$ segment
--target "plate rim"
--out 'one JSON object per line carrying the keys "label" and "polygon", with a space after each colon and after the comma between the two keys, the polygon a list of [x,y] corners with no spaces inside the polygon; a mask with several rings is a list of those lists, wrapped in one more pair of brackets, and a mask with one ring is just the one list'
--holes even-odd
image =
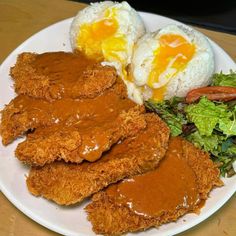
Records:
{"label": "plate rim", "polygon": [[[12,194],[4,185],[0,178],[0,190],[11,203],[23,213],[28,217],[37,223],[51,230],[60,234],[67,235],[73,235],[84,236],[84,234],[79,232],[75,233],[70,230],[67,230],[54,225],[53,223],[50,223],[45,220],[32,211],[30,209],[20,202]],[[189,224],[184,224],[180,227],[173,229],[167,230],[165,234],[161,235],[174,235],[185,231],[197,225],[211,216],[219,210],[234,194],[236,190],[236,182],[235,185],[228,193],[225,197],[217,202],[218,204],[210,209],[201,218],[201,212],[196,219],[193,219]],[[20,50],[35,37],[42,32],[61,24],[64,22],[71,21],[75,17],[70,17],[54,23],[46,27],[35,33],[28,38],[24,41],[11,52],[3,61],[0,66],[0,71],[8,62],[15,53]],[[172,21],[178,24],[187,25],[168,17],[148,12],[138,11],[142,18],[143,16],[147,17],[149,16],[162,18],[163,20]],[[223,52],[227,59],[231,61],[236,65],[234,61],[228,54],[225,50],[212,40],[205,35],[209,39],[210,43],[214,45]]]}

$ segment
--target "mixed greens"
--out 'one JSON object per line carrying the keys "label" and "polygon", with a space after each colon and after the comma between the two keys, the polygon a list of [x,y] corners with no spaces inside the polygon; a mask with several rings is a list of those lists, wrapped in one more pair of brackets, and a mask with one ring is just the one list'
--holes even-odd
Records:
{"label": "mixed greens", "polygon": [[[198,101],[191,104],[187,104],[184,98],[175,97],[170,100],[166,100],[161,102],[158,102],[151,100],[144,102],[148,110],[156,112],[167,124],[170,128],[172,136],[182,136],[191,142],[196,146],[210,153],[212,160],[217,163],[221,171],[221,175],[229,177],[235,174],[233,163],[236,159],[236,100],[226,101],[228,102],[210,101],[206,96],[202,96]],[[236,74],[232,70],[229,74],[222,74],[224,73],[215,74],[212,79],[212,86],[227,86],[236,87]]]}
{"label": "mixed greens", "polygon": [[220,73],[214,74],[212,80],[212,86],[229,86],[236,87],[236,73],[233,71],[231,69],[229,74],[223,74],[222,72]]}

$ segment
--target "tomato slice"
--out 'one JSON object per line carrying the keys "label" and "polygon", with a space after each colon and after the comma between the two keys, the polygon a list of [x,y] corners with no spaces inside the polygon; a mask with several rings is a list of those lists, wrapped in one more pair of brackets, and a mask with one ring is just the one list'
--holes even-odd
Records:
{"label": "tomato slice", "polygon": [[200,97],[205,96],[210,100],[221,101],[228,101],[236,99],[236,88],[228,86],[212,86],[208,87],[203,87],[192,90],[187,94],[186,99],[185,99],[187,103],[192,103],[198,100],[199,100]]}

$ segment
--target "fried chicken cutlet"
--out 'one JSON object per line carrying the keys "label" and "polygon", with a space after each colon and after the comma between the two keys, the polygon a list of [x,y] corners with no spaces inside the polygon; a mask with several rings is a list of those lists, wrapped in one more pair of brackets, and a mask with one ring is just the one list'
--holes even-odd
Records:
{"label": "fried chicken cutlet", "polygon": [[112,67],[107,66],[103,66],[93,60],[89,59],[80,53],[60,52],[49,52],[41,54],[31,53],[23,53],[18,56],[15,66],[11,68],[10,74],[15,82],[14,86],[17,93],[31,96],[37,98],[43,98],[50,101],[56,99],[68,97],[73,98],[93,98],[104,91],[109,88],[115,83],[117,76],[116,70]]}
{"label": "fried chicken cutlet", "polygon": [[[103,152],[109,150],[112,145],[125,138],[133,135],[147,125],[142,114],[145,111],[143,106],[136,106],[136,104],[127,98],[127,92],[123,81],[115,76],[112,77],[116,79],[112,86],[93,98],[79,98],[81,99],[66,98],[58,99],[50,102],[43,99],[38,99],[25,95],[19,95],[6,106],[2,113],[2,120],[0,128],[3,144],[8,144],[16,138],[30,131],[25,142],[20,144],[16,150],[16,155],[19,160],[31,165],[43,165],[57,160],[61,160],[79,163],[83,160],[94,161],[101,157]],[[100,71],[107,72],[107,67],[103,67]],[[108,69],[108,76],[109,78],[110,69]],[[46,57],[49,57],[49,52]],[[96,69],[94,73],[96,76]]]}
{"label": "fried chicken cutlet", "polygon": [[42,166],[47,163],[50,163],[56,160],[63,160],[67,162],[81,163],[84,159],[91,162],[95,161],[101,157],[103,152],[109,150],[112,145],[128,137],[131,137],[146,126],[146,123],[143,112],[146,110],[141,106],[136,106],[126,111],[124,111],[119,114],[115,120],[108,120],[102,124],[94,122],[91,126],[82,127],[87,122],[82,122],[78,125],[69,126],[69,127],[54,126],[36,129],[34,133],[28,135],[26,140],[18,145],[15,153],[17,158],[27,164],[32,165]]}
{"label": "fried chicken cutlet", "polygon": [[112,147],[112,149],[103,155],[103,157],[97,161],[92,163],[83,162],[82,164],[75,164],[62,162],[54,162],[41,167],[32,167],[27,180],[27,185],[30,192],[36,196],[42,196],[61,205],[68,205],[80,202],[87,197],[109,185],[127,177],[146,172],[155,168],[164,155],[168,146],[169,130],[167,126],[157,115],[151,114],[145,114],[145,117],[147,124],[146,128],[137,133],[135,137],[129,137],[122,142]]}
{"label": "fried chicken cutlet", "polygon": [[92,201],[85,209],[88,214],[88,219],[92,223],[94,232],[98,234],[113,235],[119,235],[128,232],[142,231],[151,227],[157,227],[162,224],[177,220],[180,217],[188,212],[199,211],[202,201],[205,201],[209,193],[214,186],[221,186],[222,182],[219,178],[219,170],[210,159],[209,155],[178,136],[170,140],[169,147],[165,156],[155,170],[145,174],[126,179],[103,190],[93,196]]}
{"label": "fried chicken cutlet", "polygon": [[0,133],[2,137],[2,141],[5,146],[18,137],[23,135],[28,131],[43,126],[47,126],[63,122],[68,126],[74,123],[77,123],[84,120],[93,122],[95,118],[99,119],[110,120],[114,119],[121,111],[130,109],[135,104],[127,99],[126,88],[122,81],[119,78],[114,85],[109,89],[105,91],[100,95],[92,99],[82,99],[78,100],[74,99],[61,99],[50,102],[40,99],[35,99],[25,95],[20,95],[15,98],[3,109],[0,127]]}

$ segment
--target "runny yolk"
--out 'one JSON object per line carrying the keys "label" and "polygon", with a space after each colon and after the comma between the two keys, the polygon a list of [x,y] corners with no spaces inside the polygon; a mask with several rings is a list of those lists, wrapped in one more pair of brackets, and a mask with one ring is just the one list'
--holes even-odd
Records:
{"label": "runny yolk", "polygon": [[166,34],[161,36],[159,40],[160,46],[154,53],[155,57],[152,64],[152,68],[148,80],[148,86],[153,89],[153,99],[158,100],[162,100],[164,96],[169,79],[174,76],[180,71],[184,69],[187,65],[187,64],[192,58],[195,52],[195,46],[187,41],[183,36],[174,34]]}
{"label": "runny yolk", "polygon": [[155,89],[153,89],[152,98],[153,99],[157,101],[159,101],[163,100],[165,92],[166,92],[166,85],[159,88]]}
{"label": "runny yolk", "polygon": [[118,23],[116,19],[112,18],[106,18],[102,20],[95,22],[91,24],[86,23],[80,26],[80,32],[77,38],[77,46],[79,50],[84,52],[87,56],[101,59],[103,56],[102,46],[103,42],[113,36],[116,32],[118,28]]}

